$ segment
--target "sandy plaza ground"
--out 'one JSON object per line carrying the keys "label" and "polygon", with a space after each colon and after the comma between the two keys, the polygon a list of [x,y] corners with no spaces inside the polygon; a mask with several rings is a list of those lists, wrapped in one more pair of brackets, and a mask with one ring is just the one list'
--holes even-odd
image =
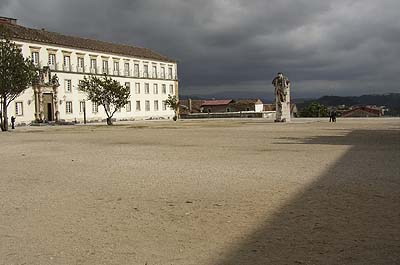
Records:
{"label": "sandy plaza ground", "polygon": [[325,120],[297,119],[289,124],[276,124],[262,119],[241,120],[164,121],[140,121],[108,127],[104,125],[37,127],[19,127],[13,131],[0,134],[0,265],[92,264],[99,265],[211,265],[308,264],[400,264],[400,119],[338,119],[336,125]]}

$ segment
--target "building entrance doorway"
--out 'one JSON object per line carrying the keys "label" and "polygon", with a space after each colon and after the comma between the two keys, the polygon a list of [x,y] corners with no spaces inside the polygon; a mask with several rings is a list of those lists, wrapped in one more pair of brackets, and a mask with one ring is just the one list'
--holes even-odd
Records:
{"label": "building entrance doorway", "polygon": [[51,93],[44,93],[43,96],[44,115],[44,118],[48,121],[54,121],[54,115],[53,98],[53,94]]}

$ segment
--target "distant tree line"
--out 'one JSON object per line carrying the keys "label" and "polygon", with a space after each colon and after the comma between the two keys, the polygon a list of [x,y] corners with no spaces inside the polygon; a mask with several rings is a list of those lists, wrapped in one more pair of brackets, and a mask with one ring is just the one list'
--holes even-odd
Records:
{"label": "distant tree line", "polygon": [[328,117],[329,115],[329,111],[327,107],[315,101],[313,102],[312,102],[303,108],[300,112],[300,116],[303,117]]}

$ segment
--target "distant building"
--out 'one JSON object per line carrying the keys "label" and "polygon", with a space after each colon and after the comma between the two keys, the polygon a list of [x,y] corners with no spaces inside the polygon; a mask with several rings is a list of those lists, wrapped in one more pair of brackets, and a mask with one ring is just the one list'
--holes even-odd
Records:
{"label": "distant building", "polygon": [[229,105],[234,101],[231,99],[225,99],[221,100],[204,100],[200,108],[200,112],[211,113],[217,113],[230,112],[231,110],[230,106]]}
{"label": "distant building", "polygon": [[363,107],[356,107],[349,110],[343,111],[341,115],[343,117],[378,117],[383,116],[383,111],[379,108],[365,106]]}
{"label": "distant building", "polygon": [[200,112],[210,113],[214,113],[237,112],[243,112],[247,111],[252,112],[262,112],[263,108],[263,102],[259,99],[241,99],[237,100],[227,99],[221,99],[219,100],[204,100],[200,107]]}
{"label": "distant building", "polygon": [[259,99],[239,99],[241,100],[234,101],[230,103],[228,107],[231,112],[251,111],[258,112],[262,112],[263,110],[263,102]]}
{"label": "distant building", "polygon": [[184,99],[186,100],[180,100],[179,102],[180,104],[179,113],[182,115],[194,113],[200,113],[202,109],[201,107],[204,101],[205,100]]}
{"label": "distant building", "polygon": [[[0,33],[8,33],[11,38],[21,49],[24,58],[30,57],[38,69],[45,71],[46,77],[43,82],[28,89],[20,96],[10,104],[8,111],[10,117],[15,116],[18,123],[28,123],[34,120],[45,121],[51,121],[64,120],[68,121],[83,120],[85,111],[87,120],[101,120],[106,118],[105,110],[93,102],[86,100],[86,95],[78,90],[79,82],[86,76],[90,75],[101,76],[105,73],[122,84],[131,87],[131,96],[126,106],[114,115],[116,119],[143,119],[153,117],[170,118],[174,116],[174,112],[166,106],[166,100],[169,94],[178,96],[177,62],[150,49],[95,40],[59,34],[41,29],[33,29],[18,25],[16,19],[0,17]],[[47,81],[56,74],[59,80],[59,87]]]}
{"label": "distant building", "polygon": [[[188,118],[199,118],[205,116],[203,115],[208,113],[207,117],[217,118],[242,117],[262,117],[263,109],[263,102],[259,99],[241,99],[237,100],[227,99],[214,99],[200,100],[187,99],[183,100],[180,100],[180,105],[179,112],[181,117]],[[214,114],[211,117],[210,114]],[[194,114],[199,114],[197,116]]]}

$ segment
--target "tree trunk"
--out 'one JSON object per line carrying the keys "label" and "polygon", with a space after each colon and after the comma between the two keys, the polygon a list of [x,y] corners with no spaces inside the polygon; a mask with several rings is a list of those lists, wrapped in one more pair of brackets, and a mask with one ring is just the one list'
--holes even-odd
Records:
{"label": "tree trunk", "polygon": [[107,125],[113,125],[111,118],[112,117],[107,117]]}
{"label": "tree trunk", "polygon": [[8,122],[7,109],[7,105],[6,98],[4,98],[3,104],[2,108],[3,106],[2,117],[2,123],[1,130],[4,131],[8,131]]}

